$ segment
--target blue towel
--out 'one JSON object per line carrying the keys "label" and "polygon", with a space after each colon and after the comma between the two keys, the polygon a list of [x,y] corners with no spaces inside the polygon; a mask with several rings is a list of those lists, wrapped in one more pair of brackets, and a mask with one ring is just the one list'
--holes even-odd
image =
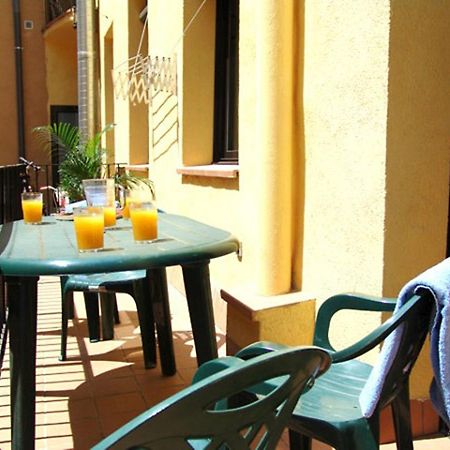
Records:
{"label": "blue towel", "polygon": [[[434,298],[436,303],[436,314],[431,324],[430,337],[430,343],[431,360],[434,376],[430,389],[430,397],[435,408],[441,417],[449,424],[450,412],[450,257],[427,270],[406,284],[400,292],[395,310],[399,309],[418,289],[423,288],[428,290]],[[382,383],[396,356],[402,329],[401,325],[386,339],[379,357],[379,361],[372,371],[366,384],[360,395],[360,403],[364,417],[371,417],[378,403],[381,392]]]}

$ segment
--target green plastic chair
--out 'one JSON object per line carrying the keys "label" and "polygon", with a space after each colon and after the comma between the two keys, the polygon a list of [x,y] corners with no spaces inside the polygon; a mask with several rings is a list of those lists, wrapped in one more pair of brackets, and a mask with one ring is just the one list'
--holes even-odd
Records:
{"label": "green plastic chair", "polygon": [[[331,319],[335,313],[341,310],[394,311],[396,299],[379,298],[350,294],[337,295],[327,300],[319,310],[315,329],[314,344],[329,350],[332,360],[332,365],[329,371],[318,380],[313,390],[305,394],[295,408],[289,425],[290,445],[293,450],[311,450],[311,438],[324,442],[339,450],[371,450],[379,448],[379,423],[380,411],[388,405],[392,406],[397,447],[402,450],[413,449],[409,404],[409,376],[427,334],[434,305],[428,294],[424,293],[412,297],[390,318],[367,336],[344,350],[336,351],[329,342],[329,331]],[[355,359],[376,346],[400,325],[404,329],[399,343],[398,352],[385,378],[384,385],[379,386],[381,393],[374,412],[370,417],[365,417],[360,404],[360,395],[372,370],[372,366]],[[236,356],[247,359],[286,347],[268,342],[260,342],[251,345],[238,352]]]}
{"label": "green plastic chair", "polygon": [[[154,306],[149,293],[149,281],[144,270],[128,271],[82,275],[73,275],[61,277],[62,316],[60,361],[66,360],[67,354],[67,341],[68,319],[73,316],[73,291],[81,291],[84,295],[90,341],[95,342],[100,339],[99,318],[99,297],[102,311],[102,336],[104,340],[113,339],[114,335],[113,324],[118,322],[116,298],[115,293],[125,293],[130,295],[136,303],[140,327],[145,368],[155,368],[156,361],[155,321],[153,311]],[[163,375],[173,375],[176,370],[171,329],[171,320],[169,308],[160,305],[157,310],[158,316],[156,323],[160,357]]]}
{"label": "green plastic chair", "polygon": [[[301,347],[281,350],[246,361],[233,357],[220,358],[206,363],[200,367],[196,375],[194,384],[138,416],[95,446],[93,450],[110,449],[142,449],[163,450],[204,449],[275,449],[282,433],[301,394],[312,386],[315,379],[327,370],[331,361],[327,351],[313,347]],[[277,377],[277,386],[265,396],[239,407],[228,406],[228,401],[237,394],[243,391],[257,389],[257,385]]]}

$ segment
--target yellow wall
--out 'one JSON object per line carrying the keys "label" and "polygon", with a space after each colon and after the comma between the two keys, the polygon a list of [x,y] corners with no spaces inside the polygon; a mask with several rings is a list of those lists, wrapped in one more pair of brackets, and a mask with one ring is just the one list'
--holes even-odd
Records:
{"label": "yellow wall", "polygon": [[[408,279],[445,257],[445,249],[448,206],[450,111],[450,98],[447,87],[450,64],[447,34],[450,23],[449,11],[439,2],[431,3],[422,1],[406,3],[384,1],[368,3],[311,1],[305,3],[305,69],[304,90],[306,167],[303,289],[317,293],[320,300],[337,291],[357,291],[394,296]],[[426,354],[413,378],[413,397],[428,397],[429,366]],[[352,329],[356,319],[362,332],[381,319],[372,320],[353,316],[346,321],[341,317],[339,323]],[[342,333],[338,333],[336,341],[342,341]],[[352,341],[354,332],[346,336]]]}
{"label": "yellow wall", "polygon": [[[149,156],[148,137],[148,105],[143,102],[133,102],[130,106],[130,139],[129,143],[130,159],[130,164],[144,164],[148,163]],[[139,18],[139,14],[146,4],[146,0],[134,0],[128,2],[129,6],[128,23],[129,34],[128,39],[129,55],[133,56],[140,50],[141,55],[147,55],[148,51],[147,45],[148,39],[148,34],[146,30],[143,36],[142,32],[144,27]],[[138,48],[141,42],[141,49]]]}
{"label": "yellow wall", "polygon": [[[212,140],[214,53],[214,32],[215,2],[208,1],[186,33],[184,40],[180,42],[182,31],[202,2],[198,0],[184,1],[184,9],[177,8],[178,2],[164,2],[164,9],[159,2],[150,2],[149,7],[150,27],[149,44],[150,54],[170,57],[175,50],[178,64],[178,95],[176,100],[160,94],[152,106],[150,114],[152,163],[151,176],[155,179],[158,197],[163,208],[192,216],[209,223],[229,229],[243,240],[243,261],[237,265],[235,257],[228,263],[221,261],[220,266],[227,269],[212,273],[222,283],[230,285],[249,284],[260,293],[275,294],[289,291],[291,287],[292,237],[291,229],[292,187],[285,174],[291,171],[294,145],[292,141],[292,57],[294,14],[294,2],[261,2],[257,20],[253,1],[241,1],[240,112],[240,178],[234,180],[182,175],[177,174],[175,169],[184,165],[210,164],[212,160]],[[163,144],[158,140],[161,106],[158,102],[162,98],[171,113],[162,115],[165,129],[172,132],[178,124],[179,133]],[[275,20],[283,24],[268,37],[264,30],[269,30],[272,11],[281,16]],[[286,41],[275,58],[269,47],[280,39]],[[264,67],[270,68],[276,76],[262,77]],[[263,117],[256,115],[257,110],[269,112]],[[254,42],[258,42],[258,60],[254,48]],[[278,252],[276,260],[270,256],[274,251]],[[279,96],[284,96],[286,102],[278,102]],[[254,100],[257,96],[259,104],[256,108]],[[280,245],[280,239],[288,244]],[[241,42],[250,42],[248,47]],[[279,210],[285,214],[275,214]]]}
{"label": "yellow wall", "polygon": [[[450,70],[450,43],[448,37],[450,26],[450,12],[448,6],[440,2],[422,2],[409,5],[394,1],[391,6],[391,19],[386,179],[386,209],[383,282],[384,292],[395,294],[404,282],[445,257],[448,214],[450,154],[449,146],[450,124],[449,74]],[[412,378],[411,389],[416,398],[427,398],[431,372],[429,366],[429,348],[425,347]]]}
{"label": "yellow wall", "polygon": [[48,105],[77,105],[78,101],[77,96],[77,31],[73,26],[73,17],[69,15],[60,19],[46,30],[44,34],[46,48]]}
{"label": "yellow wall", "polygon": [[[150,176],[155,182],[160,207],[233,231],[242,242],[242,262],[233,255],[211,263],[213,287],[247,286],[250,291],[271,296],[300,289],[321,301],[338,291],[362,291],[370,294],[394,296],[408,279],[444,257],[448,211],[450,96],[448,88],[450,13],[441,2],[393,2],[386,0],[366,2],[315,0],[257,0],[240,0],[239,85],[239,178],[233,179],[178,174],[176,168],[212,162],[212,133],[215,1],[209,0],[182,39],[183,30],[202,1],[196,0],[149,1],[149,55],[177,59],[177,96],[160,91],[151,91],[152,102],[148,107]],[[113,31],[114,64],[127,59],[127,25],[132,23],[131,13],[119,1],[101,1],[101,35]],[[115,100],[116,146],[119,161],[131,154],[127,144],[133,138],[138,146],[142,139],[130,126],[130,106],[126,100]],[[347,319],[339,315],[340,326],[349,325],[348,340],[353,340],[355,328],[364,333],[381,322],[381,314],[369,319],[364,316]],[[413,394],[417,397],[428,395],[414,383]],[[419,369],[419,376],[429,376],[428,364]],[[335,338],[344,344],[341,331]]]}
{"label": "yellow wall", "polygon": [[[114,153],[115,161],[120,163],[143,164],[147,163],[149,155],[148,144],[148,105],[137,102],[129,102],[128,97],[113,92],[111,73],[112,68],[125,72],[129,65],[128,60],[136,56],[144,25],[139,19],[139,14],[145,5],[145,0],[136,0],[125,2],[117,0],[99,2],[99,32],[100,60],[107,63],[101,65],[100,70],[101,86],[107,86],[107,96],[103,87],[101,101],[101,119],[102,127],[110,123],[115,123],[114,131],[105,136],[105,144],[110,151]],[[147,32],[144,36],[141,54],[147,55]]]}
{"label": "yellow wall", "polygon": [[[349,1],[309,1],[305,3],[304,67],[304,88],[305,190],[304,237],[303,244],[303,289],[315,293],[320,301],[337,292],[353,291],[381,295],[383,291],[385,192],[386,144],[389,56],[389,2],[356,3]],[[382,316],[358,317],[362,331],[377,325]],[[336,339],[339,344],[347,336],[347,342],[353,340],[354,335],[338,331]],[[339,319],[352,330],[355,317]]]}
{"label": "yellow wall", "polygon": [[[110,47],[108,58],[113,61],[114,66],[128,62],[128,12],[127,3],[120,0],[110,0],[99,2],[99,28],[100,60],[105,61],[105,37],[107,37],[109,44],[112,48],[112,56]],[[109,105],[109,111],[114,111],[114,122],[116,125],[111,133],[114,133],[114,150],[115,158],[117,162],[125,163],[129,162],[129,104],[128,100],[121,97],[117,98],[113,96],[113,106]],[[111,64],[106,65],[101,64],[100,70],[101,86],[105,86],[107,78],[112,76],[109,71]],[[102,94],[101,103],[101,122],[102,128],[107,124],[106,119],[105,108],[105,96]]]}
{"label": "yellow wall", "polygon": [[[239,181],[235,179],[231,180],[180,175],[175,171],[184,164],[209,164],[212,160],[212,108],[213,104],[212,87],[214,70],[212,57],[214,38],[213,28],[215,11],[214,2],[208,1],[186,34],[184,43],[182,37],[183,30],[202,1],[195,0],[187,1],[181,9],[179,0],[170,0],[163,2],[149,2],[149,54],[160,57],[175,57],[177,62],[178,96],[174,96],[164,92],[153,92],[153,102],[150,108],[150,146],[151,178],[155,180],[158,201],[160,206],[168,211],[180,213],[232,231],[239,235],[241,223],[239,219]],[[231,255],[220,261],[213,261],[211,265],[214,278],[222,283],[235,283],[243,281],[235,255]],[[191,44],[188,49],[187,41]]]}
{"label": "yellow wall", "polygon": [[[46,74],[45,65],[44,44],[42,33],[45,23],[43,3],[31,0],[21,1],[22,41],[23,88],[24,104],[25,148],[26,158],[43,163],[47,161],[47,155],[42,152],[31,133],[32,128],[47,122],[47,93],[45,79]],[[2,70],[0,74],[0,96],[1,101],[0,116],[0,133],[2,145],[0,152],[0,164],[14,164],[18,162],[17,118],[16,97],[14,34],[13,23],[12,2],[0,2],[0,54],[2,58]],[[22,22],[26,20],[32,20],[34,27],[30,30],[25,30]]]}
{"label": "yellow wall", "polygon": [[13,29],[12,6],[12,2],[0,2],[0,51],[3,61],[3,67],[0,73],[0,82],[1,102],[2,106],[0,109],[0,135],[2,136],[0,152],[0,164],[10,164],[17,163],[18,159],[17,132],[17,122],[15,72],[14,35]]}

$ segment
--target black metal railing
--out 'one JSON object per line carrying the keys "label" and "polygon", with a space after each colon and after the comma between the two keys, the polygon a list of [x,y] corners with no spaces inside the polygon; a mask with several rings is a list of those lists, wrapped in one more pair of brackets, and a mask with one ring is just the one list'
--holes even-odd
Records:
{"label": "black metal railing", "polygon": [[[22,215],[20,199],[20,193],[26,191],[43,192],[44,215],[49,215],[59,211],[60,202],[59,193],[54,178],[54,174],[58,172],[59,165],[53,164],[47,164],[39,165],[21,158],[24,164],[17,166],[21,168],[14,174],[10,173],[11,183],[17,182],[16,186],[19,190],[11,193],[14,197],[14,201],[11,202],[11,211],[7,208],[9,215],[0,223],[4,223],[13,220],[21,219]],[[102,170],[106,177],[114,177],[116,173],[122,173],[126,164],[116,163],[104,164]],[[5,205],[0,196],[0,212]],[[11,188],[2,187],[6,190]]]}
{"label": "black metal railing", "polygon": [[76,7],[76,0],[46,0],[46,18],[48,23],[55,19],[64,14],[69,10]]}

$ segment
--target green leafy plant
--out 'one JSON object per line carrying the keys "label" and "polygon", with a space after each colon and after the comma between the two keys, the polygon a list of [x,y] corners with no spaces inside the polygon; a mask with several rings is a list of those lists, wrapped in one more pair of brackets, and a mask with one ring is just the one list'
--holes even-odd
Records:
{"label": "green leafy plant", "polygon": [[[60,188],[67,193],[71,201],[77,201],[84,198],[82,183],[83,179],[101,178],[106,176],[106,172],[103,168],[107,150],[101,146],[102,135],[112,129],[114,125],[108,125],[92,137],[82,140],[79,128],[68,123],[63,122],[34,128],[33,131],[44,148],[51,154],[56,152],[61,162],[58,171],[60,178]],[[131,188],[146,185],[154,197],[154,187],[151,180],[137,177],[124,173],[115,172],[115,183],[125,188]]]}

